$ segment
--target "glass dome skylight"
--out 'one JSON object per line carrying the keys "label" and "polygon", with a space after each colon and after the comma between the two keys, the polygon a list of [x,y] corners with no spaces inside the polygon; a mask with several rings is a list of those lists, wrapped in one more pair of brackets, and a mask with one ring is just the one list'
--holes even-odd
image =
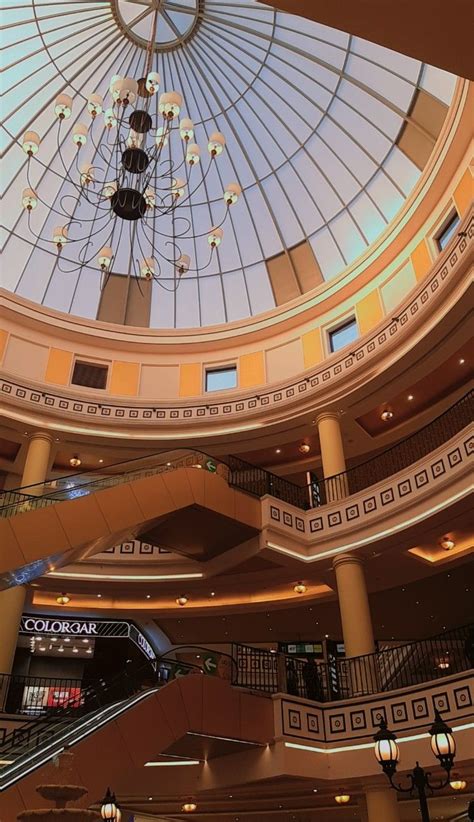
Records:
{"label": "glass dome skylight", "polygon": [[[196,142],[205,148],[210,133],[217,131],[226,134],[226,150],[192,200],[188,213],[195,235],[204,233],[219,219],[223,188],[230,179],[238,182],[244,191],[227,222],[224,237],[209,269],[187,273],[175,295],[152,284],[151,327],[189,327],[227,322],[257,314],[275,306],[268,261],[308,240],[323,279],[333,279],[371,245],[399,211],[422,172],[396,144],[419,88],[449,106],[457,79],[452,75],[355,37],[254,2],[207,0],[164,0],[158,22],[152,68],[161,75],[162,87],[183,94],[183,109],[194,122]],[[61,130],[61,154],[72,168],[76,151],[71,138],[74,122],[86,120],[87,97],[94,91],[106,97],[112,74],[140,77],[154,4],[151,0],[4,0],[3,13],[8,39],[5,54],[2,148],[4,152],[2,186],[4,192],[2,285],[20,295],[56,309],[95,319],[101,295],[99,270],[91,265],[69,275],[58,270],[56,253],[29,233],[21,195],[27,185],[23,133],[32,128],[41,135],[41,146],[32,173],[34,187],[53,209],[68,192],[59,160],[53,101],[63,91],[74,99],[74,115]],[[37,235],[51,233],[55,215],[40,202],[32,215]],[[123,242],[115,259],[114,273],[128,277],[130,248]],[[192,255],[199,269],[208,250],[196,246]],[[88,143],[84,160],[95,162],[94,149]],[[162,275],[171,280],[175,276],[172,267]],[[82,210],[82,220],[92,217]]]}

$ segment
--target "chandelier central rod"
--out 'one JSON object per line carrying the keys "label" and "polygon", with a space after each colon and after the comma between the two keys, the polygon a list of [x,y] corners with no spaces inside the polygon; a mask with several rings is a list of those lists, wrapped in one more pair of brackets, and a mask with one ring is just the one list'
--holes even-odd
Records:
{"label": "chandelier central rod", "polygon": [[163,0],[157,0],[152,18],[152,23],[149,42],[146,51],[145,62],[144,77],[147,77],[152,68],[153,55],[156,37],[158,17]]}

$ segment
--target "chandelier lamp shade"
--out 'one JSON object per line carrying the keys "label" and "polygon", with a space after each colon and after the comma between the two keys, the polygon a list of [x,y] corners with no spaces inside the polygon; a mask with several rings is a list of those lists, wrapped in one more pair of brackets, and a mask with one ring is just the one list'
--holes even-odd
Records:
{"label": "chandelier lamp shade", "polygon": [[[238,182],[222,181],[223,208],[218,222],[215,207],[208,202],[206,179],[212,166],[225,149],[226,139],[220,131],[213,131],[207,138],[207,160],[206,164],[193,121],[182,114],[183,96],[176,90],[160,91],[160,74],[151,67],[153,49],[148,45],[143,70],[137,77],[115,74],[110,78],[108,95],[104,97],[92,90],[88,93],[86,106],[80,99],[81,118],[71,126],[65,124],[71,118],[76,101],[66,90],[57,95],[53,112],[57,120],[57,167],[53,170],[64,178],[67,190],[58,203],[48,204],[33,184],[34,164],[41,159],[41,139],[37,131],[26,131],[21,144],[28,157],[27,170],[28,187],[23,190],[22,204],[28,215],[28,231],[58,255],[57,266],[64,275],[93,267],[98,271],[103,289],[112,273],[158,282],[165,290],[176,291],[187,272],[199,272],[210,266],[224,235],[222,227],[229,211],[243,192]],[[48,207],[55,218],[56,225],[49,239],[36,231],[30,216],[39,201]],[[207,232],[196,226],[192,215],[197,191],[213,219]],[[113,271],[120,243],[127,248],[127,271]],[[63,155],[65,140],[64,129],[68,130],[76,152],[72,165]],[[207,236],[208,258],[202,259],[198,253],[198,243],[205,249]],[[150,43],[156,32],[158,8],[154,14]],[[162,275],[163,267],[173,272],[172,277]],[[67,256],[63,251],[68,242]]]}

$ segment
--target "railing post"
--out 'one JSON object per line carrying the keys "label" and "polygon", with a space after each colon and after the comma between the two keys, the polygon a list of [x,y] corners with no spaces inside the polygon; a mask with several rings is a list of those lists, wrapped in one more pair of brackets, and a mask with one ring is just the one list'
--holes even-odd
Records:
{"label": "railing post", "polygon": [[279,693],[287,693],[287,679],[286,658],[284,654],[278,652],[277,657],[277,688]]}

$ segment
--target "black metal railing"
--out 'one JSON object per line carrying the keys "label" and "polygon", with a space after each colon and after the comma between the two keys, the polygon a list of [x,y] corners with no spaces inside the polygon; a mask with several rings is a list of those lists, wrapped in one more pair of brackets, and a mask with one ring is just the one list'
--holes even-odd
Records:
{"label": "black metal railing", "polygon": [[53,713],[61,708],[70,699],[76,699],[78,708],[81,694],[91,683],[79,678],[39,677],[0,674],[0,711],[9,714],[20,714],[33,717]]}
{"label": "black metal railing", "polygon": [[468,625],[425,640],[409,642],[365,656],[350,658],[336,658],[330,662],[295,656],[237,644],[233,646],[233,656],[236,662],[237,671],[233,684],[253,690],[274,693],[280,692],[324,702],[371,695],[417,685],[474,668],[474,625]]}
{"label": "black metal railing", "polygon": [[320,504],[324,504],[356,493],[396,474],[434,451],[455,436],[472,422],[474,409],[474,391],[470,390],[452,406],[432,421],[411,435],[370,459],[351,468],[345,472],[319,481]]}

